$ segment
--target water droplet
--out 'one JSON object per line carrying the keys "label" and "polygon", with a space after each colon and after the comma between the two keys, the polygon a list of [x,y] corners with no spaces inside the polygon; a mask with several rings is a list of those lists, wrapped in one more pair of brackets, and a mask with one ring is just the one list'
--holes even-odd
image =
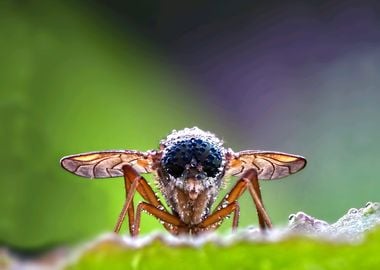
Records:
{"label": "water droplet", "polygon": [[354,214],[358,213],[358,209],[354,208],[350,208],[352,209],[349,209],[347,213],[350,214]]}

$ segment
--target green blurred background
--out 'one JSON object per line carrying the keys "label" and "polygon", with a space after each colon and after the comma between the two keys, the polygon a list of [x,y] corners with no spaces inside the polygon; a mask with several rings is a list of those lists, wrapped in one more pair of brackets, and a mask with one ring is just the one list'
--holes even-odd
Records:
{"label": "green blurred background", "polygon": [[[379,24],[379,8],[364,1],[360,5],[349,2],[339,3],[295,1],[286,5],[259,1],[238,1],[233,4],[227,1],[196,1],[185,4],[172,1],[159,2],[87,1],[42,1],[38,4],[26,1],[1,1],[0,6],[0,141],[2,151],[0,185],[0,243],[22,250],[33,251],[64,243],[76,243],[112,229],[123,203],[123,179],[88,181],[65,172],[59,165],[59,159],[65,155],[89,151],[112,149],[152,149],[173,129],[196,126],[214,132],[236,151],[247,149],[277,150],[306,156],[309,162],[305,170],[284,180],[263,183],[262,187],[267,208],[276,226],[286,224],[288,215],[301,210],[328,221],[334,221],[351,207],[360,207],[368,201],[380,201],[378,175],[380,126],[378,121],[380,114],[380,35],[374,26]],[[241,227],[257,223],[254,208],[249,197],[245,195],[241,201]],[[143,216],[142,233],[163,229],[153,217]],[[222,228],[228,231],[230,221]]]}

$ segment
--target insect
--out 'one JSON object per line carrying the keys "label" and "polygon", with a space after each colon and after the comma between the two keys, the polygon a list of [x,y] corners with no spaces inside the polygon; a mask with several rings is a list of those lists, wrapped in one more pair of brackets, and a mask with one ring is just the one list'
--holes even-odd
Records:
{"label": "insect", "polygon": [[[269,180],[281,178],[297,172],[305,167],[306,159],[301,156],[278,152],[249,150],[237,152],[223,147],[223,141],[219,139],[212,133],[193,127],[177,131],[173,130],[166,138],[160,141],[159,149],[143,152],[132,150],[118,150],[91,152],[63,157],[60,162],[62,167],[76,175],[88,178],[101,178],[124,177],[126,199],[116,224],[114,231],[118,233],[126,216],[128,216],[130,236],[138,236],[142,212],[147,212],[160,220],[166,230],[175,235],[184,234],[196,235],[203,232],[215,230],[220,226],[224,219],[232,215],[232,229],[235,230],[238,226],[240,206],[237,200],[247,189],[254,202],[258,216],[259,225],[261,229],[271,228],[272,224],[263,204],[258,180]],[[150,173],[155,175],[156,183],[168,206],[163,205],[149,184],[141,174]],[[213,206],[220,191],[226,184],[227,179],[232,176],[238,176],[237,180],[233,187],[215,207]],[[134,196],[136,192],[140,194],[144,200],[134,207]]]}

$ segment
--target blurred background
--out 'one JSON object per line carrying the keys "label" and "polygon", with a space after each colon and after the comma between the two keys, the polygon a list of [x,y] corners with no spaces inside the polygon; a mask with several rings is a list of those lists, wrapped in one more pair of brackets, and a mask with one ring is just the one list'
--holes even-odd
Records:
{"label": "blurred background", "polygon": [[[276,226],[285,225],[289,214],[301,211],[333,223],[351,207],[361,207],[368,201],[380,201],[380,180],[378,176],[380,125],[380,4],[368,1],[227,1],[132,1],[92,1],[20,1],[0,1],[0,142],[1,146],[0,207],[0,245],[7,245],[17,250],[32,252],[63,244],[80,242],[112,229],[125,198],[122,178],[91,181],[69,174],[59,166],[61,156],[89,151],[111,149],[151,150],[173,129],[196,126],[213,132],[225,141],[225,145],[237,151],[247,149],[275,150],[303,155],[308,158],[308,165],[302,172],[280,181],[262,182],[262,188],[266,206]],[[257,218],[249,195],[241,199],[241,226],[257,225]],[[163,229],[153,217],[143,216],[142,233]],[[229,230],[231,221],[227,220],[223,230]]]}

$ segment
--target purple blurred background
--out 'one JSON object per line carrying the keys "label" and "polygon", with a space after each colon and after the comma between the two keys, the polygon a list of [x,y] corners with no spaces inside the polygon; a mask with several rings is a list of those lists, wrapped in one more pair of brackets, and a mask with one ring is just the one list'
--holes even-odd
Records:
{"label": "purple blurred background", "polygon": [[[213,1],[185,4],[168,1],[159,5],[144,25],[137,17],[133,20],[145,30],[148,37],[157,42],[173,63],[198,87],[198,91],[193,93],[198,101],[193,107],[201,107],[214,113],[217,126],[214,130],[224,135],[227,142],[233,149],[237,145],[244,149],[255,148],[277,150],[303,154],[308,158],[309,164],[304,173],[295,180],[288,179],[279,185],[269,184],[269,207],[278,209],[277,195],[285,191],[289,192],[281,198],[290,204],[293,211],[299,210],[301,204],[304,210],[323,218],[333,220],[348,208],[365,204],[366,200],[380,200],[378,191],[380,184],[377,174],[380,131],[378,120],[380,113],[379,103],[380,99],[380,3],[373,1],[288,1],[279,3],[275,1]],[[118,15],[122,17],[127,10],[119,9]]]}

